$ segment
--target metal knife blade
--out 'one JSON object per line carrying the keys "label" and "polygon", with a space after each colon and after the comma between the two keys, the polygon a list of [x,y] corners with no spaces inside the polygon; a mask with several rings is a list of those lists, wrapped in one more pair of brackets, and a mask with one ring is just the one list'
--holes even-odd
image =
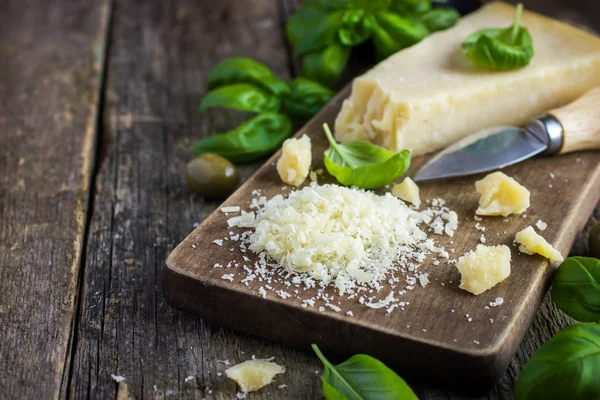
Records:
{"label": "metal knife blade", "polygon": [[415,181],[421,181],[462,176],[486,172],[512,165],[545,151],[549,147],[549,142],[544,135],[540,135],[525,128],[510,126],[498,126],[478,131],[462,139],[439,153],[420,169],[413,179]]}

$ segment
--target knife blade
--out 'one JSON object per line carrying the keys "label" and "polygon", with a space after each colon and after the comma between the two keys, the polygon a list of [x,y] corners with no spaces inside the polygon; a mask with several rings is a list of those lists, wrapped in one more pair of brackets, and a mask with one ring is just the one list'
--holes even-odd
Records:
{"label": "knife blade", "polygon": [[423,167],[419,171],[414,178],[414,181],[422,181],[462,176],[486,172],[512,165],[546,151],[549,146],[549,140],[536,134],[531,129],[508,126],[500,126],[481,130],[466,137],[437,154]]}
{"label": "knife blade", "polygon": [[600,150],[600,87],[596,87],[569,104],[549,111],[545,116],[531,120],[525,127],[501,126],[483,129],[462,139],[439,153],[417,172],[413,180],[421,181],[462,176],[491,171],[512,165],[539,154],[555,155],[584,150]]}

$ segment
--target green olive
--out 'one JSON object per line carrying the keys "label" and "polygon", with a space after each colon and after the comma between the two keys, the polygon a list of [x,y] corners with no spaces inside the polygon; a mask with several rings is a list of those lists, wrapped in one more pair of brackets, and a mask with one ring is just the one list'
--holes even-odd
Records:
{"label": "green olive", "polygon": [[186,182],[188,187],[193,191],[199,193],[208,198],[219,199],[226,197],[231,193],[239,182],[240,178],[236,167],[228,160],[216,154],[208,153],[200,155],[191,161],[186,166]]}
{"label": "green olive", "polygon": [[600,222],[594,225],[591,230],[589,234],[588,243],[589,252],[591,256],[596,258],[600,258]]}

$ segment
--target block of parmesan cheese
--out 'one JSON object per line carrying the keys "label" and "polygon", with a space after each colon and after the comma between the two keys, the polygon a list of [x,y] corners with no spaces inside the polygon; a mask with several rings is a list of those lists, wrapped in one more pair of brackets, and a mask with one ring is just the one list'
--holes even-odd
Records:
{"label": "block of parmesan cheese", "polygon": [[453,28],[433,34],[418,44],[395,54],[354,80],[351,95],[344,103],[335,123],[335,137],[342,142],[353,140],[368,140],[396,151],[407,149],[418,155],[440,149],[481,128],[497,125],[518,125],[553,108],[568,103],[600,83],[600,38],[561,22],[527,11],[523,12],[520,24],[528,28],[533,40],[535,54],[530,64],[524,68],[503,72],[482,69],[475,66],[462,52],[461,43],[468,35],[480,29],[511,26],[516,7],[499,2],[489,4],[461,19]]}

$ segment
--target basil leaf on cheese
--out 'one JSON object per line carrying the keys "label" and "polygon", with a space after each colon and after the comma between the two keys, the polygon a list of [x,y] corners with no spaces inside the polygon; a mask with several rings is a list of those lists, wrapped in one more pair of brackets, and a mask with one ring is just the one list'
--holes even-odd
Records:
{"label": "basil leaf on cheese", "polygon": [[418,400],[416,395],[404,380],[382,362],[370,356],[363,354],[355,355],[341,364],[333,365],[321,352],[317,345],[313,344],[312,348],[325,367],[321,378],[324,396],[328,400],[340,400],[344,399],[351,400],[387,399]]}
{"label": "basil leaf on cheese", "polygon": [[533,45],[533,41],[527,29],[523,27],[519,24],[523,6],[520,2],[517,7],[514,21],[512,26],[504,29],[495,28],[480,30],[468,36],[462,44],[463,51],[475,64],[481,67],[496,70],[509,70],[523,67],[529,64],[534,54]]}
{"label": "basil leaf on cheese", "polygon": [[402,175],[410,167],[410,151],[406,150],[396,153],[366,141],[352,141],[342,144],[336,143],[327,124],[324,124],[323,128],[331,146],[324,152],[324,164],[328,172],[337,179],[340,184],[347,186],[354,186],[365,189],[372,189],[382,187],[392,182]]}

